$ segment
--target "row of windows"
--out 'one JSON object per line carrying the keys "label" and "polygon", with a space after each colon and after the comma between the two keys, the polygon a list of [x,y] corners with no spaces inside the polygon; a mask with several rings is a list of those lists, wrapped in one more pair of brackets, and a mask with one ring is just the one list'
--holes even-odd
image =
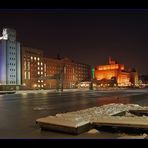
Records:
{"label": "row of windows", "polygon": [[15,81],[10,81],[10,84],[15,84]]}
{"label": "row of windows", "polygon": [[38,87],[43,87],[41,88],[45,87],[42,85],[38,85]]}
{"label": "row of windows", "polygon": [[40,73],[42,76],[43,72],[41,72],[41,74],[39,70],[38,72],[38,76]]}
{"label": "row of windows", "polygon": [[41,81],[43,84],[43,80],[38,80],[39,84]]}
{"label": "row of windows", "polygon": [[9,52],[10,55],[15,55],[15,52]]}
{"label": "row of windows", "polygon": [[39,62],[40,58],[38,57],[32,57],[33,56],[30,57],[32,61],[34,58],[35,62],[37,59]]}
{"label": "row of windows", "polygon": [[15,49],[15,47],[10,46],[10,49]]}
{"label": "row of windows", "polygon": [[11,38],[15,38],[17,36],[14,34],[9,34],[10,39]]}
{"label": "row of windows", "polygon": [[[27,57],[30,59],[31,59],[32,62],[33,60],[35,61],[37,61],[35,60],[40,61],[40,57],[35,57],[31,56],[30,58],[29,54]],[[26,57],[26,56],[25,54],[24,57],[24,61]]]}
{"label": "row of windows", "polygon": [[10,69],[10,71],[15,71],[15,69]]}
{"label": "row of windows", "polygon": [[10,77],[15,77],[15,75],[10,75]]}
{"label": "row of windows", "polygon": [[15,60],[15,58],[10,57],[10,60]]}
{"label": "row of windows", "polygon": [[[10,63],[10,65],[15,66],[15,63]],[[9,65],[9,64],[8,63],[8,65]]]}
{"label": "row of windows", "polygon": [[10,41],[8,42],[14,44],[15,41],[8,40]]}

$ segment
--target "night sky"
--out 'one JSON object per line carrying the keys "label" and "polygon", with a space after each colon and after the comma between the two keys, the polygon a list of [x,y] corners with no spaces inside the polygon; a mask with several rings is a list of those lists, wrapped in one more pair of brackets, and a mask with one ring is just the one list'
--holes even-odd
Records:
{"label": "night sky", "polygon": [[97,65],[104,64],[108,64],[108,56],[111,56],[120,63],[125,65],[128,68],[136,67],[140,74],[148,74],[148,11],[142,11],[138,10],[134,11],[108,10],[22,10],[0,10],[0,29],[2,33],[2,27],[7,27],[11,28],[16,29],[17,33],[17,40],[21,42],[22,45],[40,49],[44,51],[45,55],[49,57],[56,57],[58,52],[63,57],[68,57],[80,62],[90,64],[92,67]]}

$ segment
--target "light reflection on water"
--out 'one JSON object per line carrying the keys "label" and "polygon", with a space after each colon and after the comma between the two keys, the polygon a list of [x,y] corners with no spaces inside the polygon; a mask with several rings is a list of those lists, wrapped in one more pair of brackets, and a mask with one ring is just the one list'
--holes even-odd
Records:
{"label": "light reflection on water", "polygon": [[[6,136],[7,138],[8,136],[15,137],[13,136],[19,137],[20,135],[28,137],[28,136],[37,137],[42,137],[44,134],[44,132],[40,133],[41,132],[36,132],[36,130],[40,131],[40,129],[39,128],[35,128],[35,119],[51,115],[55,115],[57,113],[65,112],[70,111],[74,111],[84,109],[91,107],[105,105],[103,104],[117,103],[121,103],[125,104],[130,103],[138,103],[140,106],[142,102],[144,105],[148,105],[148,94],[143,95],[129,96],[131,95],[130,91],[129,93],[125,92],[112,92],[108,93],[102,92],[94,92],[88,91],[90,92],[65,92],[60,94],[58,93],[33,93],[29,94],[25,93],[20,94],[6,95],[0,96],[0,123],[1,121],[0,130],[1,128],[0,137]],[[52,135],[48,133],[44,136],[46,137],[52,137]],[[34,133],[31,136],[30,133]]]}
{"label": "light reflection on water", "polygon": [[102,97],[104,98],[100,98],[96,100],[97,106],[98,106],[109,104],[114,103],[121,104],[119,103],[125,104],[129,104],[130,103],[130,99],[128,97],[124,98],[116,97]]}

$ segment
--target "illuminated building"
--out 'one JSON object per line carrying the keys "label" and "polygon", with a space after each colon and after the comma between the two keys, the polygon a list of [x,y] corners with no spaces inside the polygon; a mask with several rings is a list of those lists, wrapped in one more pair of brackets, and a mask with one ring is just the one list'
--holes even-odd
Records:
{"label": "illuminated building", "polygon": [[89,81],[91,77],[91,69],[89,65],[77,62],[74,61],[68,58],[48,58],[43,56],[43,54],[42,50],[35,49],[27,47],[22,47],[22,80],[23,88],[26,89],[53,89],[57,88],[57,84],[56,75],[59,74],[60,74],[60,66],[63,65],[64,67],[64,72],[63,87],[66,88],[75,88],[76,83],[83,81]]}
{"label": "illuminated building", "polygon": [[9,90],[14,89],[19,89],[19,85],[21,85],[21,66],[20,49],[20,43],[16,41],[16,31],[12,29],[8,28],[4,28],[3,31],[2,35],[4,36],[0,37],[0,81],[1,89],[5,90],[7,85],[7,89]]}
{"label": "illuminated building", "polygon": [[75,84],[81,82],[86,81],[90,81],[91,79],[91,69],[90,65],[85,64],[78,62],[72,60],[68,58],[65,58],[61,59],[61,64],[62,62],[65,66],[64,73],[64,88],[71,88],[75,87]]}
{"label": "illuminated building", "polygon": [[[46,70],[44,72],[44,76],[53,76],[60,73],[60,66],[64,65],[64,70],[63,87],[66,88],[75,88],[76,83],[83,81],[90,80],[91,75],[90,70],[91,70],[89,65],[77,62],[74,61],[68,58],[52,59],[54,58],[44,58],[44,67],[46,67]],[[52,88],[56,88],[57,86],[57,81],[54,79],[46,79],[44,88],[48,89]]]}
{"label": "illuminated building", "polygon": [[126,72],[124,64],[119,64],[115,61],[110,58],[112,57],[109,57],[109,63],[108,65],[104,65],[96,66],[95,69],[95,79],[101,82],[101,81],[105,81],[105,80],[107,81],[112,79],[115,78],[117,82],[118,86],[125,86],[136,85],[138,82],[138,76],[137,72],[133,70],[127,71]]}
{"label": "illuminated building", "polygon": [[43,81],[42,83],[39,79],[42,75],[43,76],[44,67],[43,66],[43,52],[40,50],[28,47],[22,47],[22,83],[24,87],[24,88],[29,89],[35,89],[42,88]]}

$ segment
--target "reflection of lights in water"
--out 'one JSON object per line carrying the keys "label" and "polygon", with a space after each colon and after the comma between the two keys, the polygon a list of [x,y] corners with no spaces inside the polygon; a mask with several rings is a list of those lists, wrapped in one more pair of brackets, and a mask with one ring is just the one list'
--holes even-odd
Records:
{"label": "reflection of lights in water", "polygon": [[49,94],[47,93],[49,92],[45,91],[40,92],[44,95]]}
{"label": "reflection of lights in water", "polygon": [[105,97],[103,98],[99,98],[97,101],[97,105],[101,106],[102,105],[114,103],[119,103],[126,104],[130,103],[130,100],[127,98],[113,97]]}
{"label": "reflection of lights in water", "polygon": [[20,98],[22,98],[23,103],[25,98],[25,101],[28,96],[28,93],[24,92],[20,94]]}
{"label": "reflection of lights in water", "polygon": [[5,98],[3,96],[5,95],[0,95],[0,100],[3,100]]}
{"label": "reflection of lights in water", "polygon": [[26,96],[28,94],[25,92],[21,94],[24,96]]}

